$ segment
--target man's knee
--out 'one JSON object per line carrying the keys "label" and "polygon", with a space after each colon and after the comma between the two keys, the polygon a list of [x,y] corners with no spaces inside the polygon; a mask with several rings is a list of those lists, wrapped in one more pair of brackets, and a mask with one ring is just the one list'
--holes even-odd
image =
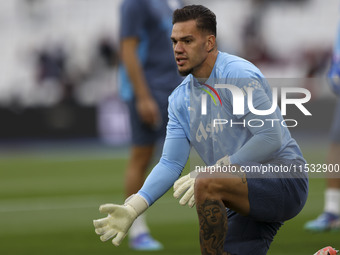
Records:
{"label": "man's knee", "polygon": [[221,188],[218,183],[214,182],[214,179],[208,178],[196,178],[194,190],[196,203],[199,203],[208,199],[211,200],[220,200],[221,198],[221,193],[220,195]]}
{"label": "man's knee", "polygon": [[195,200],[197,205],[204,203],[207,200],[216,200],[223,201],[224,205],[244,215],[248,215],[250,208],[248,197],[248,191],[247,184],[242,182],[242,178],[201,178],[198,176],[195,183]]}

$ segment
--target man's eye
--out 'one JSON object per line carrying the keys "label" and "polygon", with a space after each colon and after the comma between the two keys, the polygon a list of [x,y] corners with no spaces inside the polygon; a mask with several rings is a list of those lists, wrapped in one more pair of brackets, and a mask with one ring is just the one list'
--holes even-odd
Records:
{"label": "man's eye", "polygon": [[187,44],[191,43],[191,40],[185,40],[186,45]]}

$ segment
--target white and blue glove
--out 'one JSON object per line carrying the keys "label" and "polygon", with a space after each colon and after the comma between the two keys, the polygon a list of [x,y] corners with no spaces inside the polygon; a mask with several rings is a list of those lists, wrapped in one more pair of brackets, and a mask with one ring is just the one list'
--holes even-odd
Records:
{"label": "white and blue glove", "polygon": [[134,194],[127,199],[123,205],[111,204],[107,204],[101,205],[99,209],[101,213],[105,213],[109,215],[104,218],[93,221],[95,232],[99,235],[101,235],[100,238],[103,242],[113,238],[112,242],[115,246],[119,246],[122,241],[127,234],[129,230],[135,219],[145,211],[149,206],[146,200],[141,196],[137,194]]}
{"label": "white and blue glove", "polygon": [[330,84],[332,90],[335,94],[339,96],[340,94],[340,56],[338,57],[334,57],[332,62],[331,67],[328,73],[329,84]]}
{"label": "white and blue glove", "polygon": [[[174,186],[174,192],[173,196],[177,199],[182,196],[182,197],[179,202],[183,206],[187,204],[191,208],[195,205],[194,188],[196,177],[198,173],[194,171],[192,171],[192,172],[182,177],[175,182],[173,188]],[[224,167],[222,166],[230,165],[230,159],[228,155],[226,155],[226,156],[220,159],[216,162],[215,166],[219,166]]]}

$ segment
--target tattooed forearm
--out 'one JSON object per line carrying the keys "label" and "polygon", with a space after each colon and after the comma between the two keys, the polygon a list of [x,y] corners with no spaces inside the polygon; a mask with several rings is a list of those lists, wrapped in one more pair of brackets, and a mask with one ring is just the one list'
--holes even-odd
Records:
{"label": "tattooed forearm", "polygon": [[201,251],[203,255],[228,255],[224,250],[224,243],[227,231],[227,215],[225,207],[222,201],[205,200],[201,205],[197,205],[197,211],[199,219],[200,229],[200,239]]}

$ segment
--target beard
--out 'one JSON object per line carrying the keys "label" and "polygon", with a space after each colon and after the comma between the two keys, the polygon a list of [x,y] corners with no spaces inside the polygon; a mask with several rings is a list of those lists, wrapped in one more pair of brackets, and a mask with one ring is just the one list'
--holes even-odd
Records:
{"label": "beard", "polygon": [[192,73],[193,69],[189,69],[187,70],[181,70],[183,71],[178,70],[178,73],[182,76],[186,76]]}

